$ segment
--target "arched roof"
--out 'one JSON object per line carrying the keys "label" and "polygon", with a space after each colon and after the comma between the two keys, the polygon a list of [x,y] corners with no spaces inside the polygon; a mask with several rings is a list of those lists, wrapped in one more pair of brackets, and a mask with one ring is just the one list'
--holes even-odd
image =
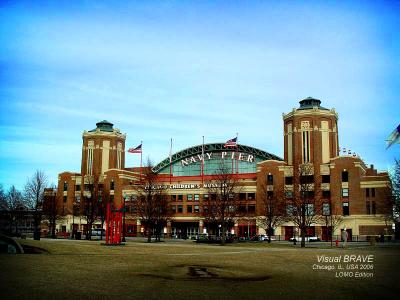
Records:
{"label": "arched roof", "polygon": [[[238,144],[238,148],[237,151],[253,155],[253,156],[261,158],[264,160],[277,160],[282,161],[283,159],[275,155],[259,149],[252,147]],[[193,155],[202,154],[202,145],[195,145],[197,146],[190,147],[175,153],[172,156],[171,162],[172,164],[183,159],[193,156]],[[204,144],[204,152],[215,152],[232,151],[233,148],[224,148],[225,143],[213,143],[209,144]],[[170,158],[168,157],[152,168],[154,170],[152,171],[157,172],[166,167],[170,165]]]}

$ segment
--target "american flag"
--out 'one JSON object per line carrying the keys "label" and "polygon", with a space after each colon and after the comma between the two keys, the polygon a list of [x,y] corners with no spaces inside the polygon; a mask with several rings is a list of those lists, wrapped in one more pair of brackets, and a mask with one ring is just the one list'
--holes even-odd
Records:
{"label": "american flag", "polygon": [[141,144],[135,148],[129,148],[128,151],[130,153],[142,153],[142,144]]}
{"label": "american flag", "polygon": [[237,147],[237,137],[234,138],[229,140],[224,144],[224,146],[225,148],[230,147]]}

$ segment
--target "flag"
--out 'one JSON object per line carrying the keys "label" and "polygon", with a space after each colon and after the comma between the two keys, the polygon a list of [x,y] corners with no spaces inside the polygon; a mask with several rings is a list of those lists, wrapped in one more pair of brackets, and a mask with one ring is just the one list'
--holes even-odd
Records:
{"label": "flag", "polygon": [[225,148],[230,147],[237,147],[237,137],[234,138],[229,140],[224,144],[224,146]]}
{"label": "flag", "polygon": [[128,151],[130,153],[142,153],[142,142],[140,145],[135,148],[129,148]]}
{"label": "flag", "polygon": [[387,144],[387,149],[391,146],[396,143],[399,144],[400,142],[400,124],[399,124],[396,129],[392,132],[386,140]]}

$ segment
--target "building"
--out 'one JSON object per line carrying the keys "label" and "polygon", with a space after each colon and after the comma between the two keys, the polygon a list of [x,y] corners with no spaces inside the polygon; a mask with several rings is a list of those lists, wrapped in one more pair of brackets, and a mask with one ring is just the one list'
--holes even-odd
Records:
{"label": "building", "polygon": [[[364,238],[369,235],[392,234],[391,225],[386,222],[385,216],[388,212],[387,201],[389,188],[389,180],[387,172],[377,172],[372,165],[367,167],[360,157],[346,152],[340,156],[338,122],[338,115],[335,110],[322,107],[320,100],[309,97],[300,101],[300,107],[283,115],[284,135],[284,158],[250,146],[239,145],[235,148],[226,148],[223,143],[217,143],[193,146],[173,154],[154,166],[153,171],[159,174],[159,184],[163,185],[173,211],[173,217],[164,230],[168,236],[179,237],[188,237],[207,232],[208,228],[202,213],[202,201],[209,196],[205,183],[213,177],[221,161],[235,174],[241,187],[240,193],[241,209],[242,213],[231,226],[230,232],[240,236],[251,236],[266,233],[262,225],[263,216],[260,209],[264,191],[261,187],[265,186],[269,196],[283,187],[287,193],[296,189],[293,185],[293,178],[299,166],[306,164],[312,167],[312,177],[314,181],[312,195],[319,194],[322,205],[329,210],[344,217],[340,228],[336,228],[334,234],[339,235],[341,229],[346,228],[351,238]],[[59,211],[64,216],[58,225],[60,231],[86,230],[86,223],[82,217],[83,201],[91,196],[90,186],[92,178],[97,178],[99,193],[95,196],[97,201],[104,201],[105,196],[118,207],[126,204],[126,218],[125,223],[127,236],[143,235],[144,229],[130,211],[135,194],[133,186],[142,172],[140,167],[125,168],[125,142],[126,136],[107,121],[96,123],[96,129],[83,132],[82,160],[81,173],[65,172],[59,174],[57,193]],[[276,227],[273,233],[283,239],[288,239],[296,234],[296,225],[290,221]],[[307,234],[328,238],[329,228],[326,224],[314,223],[307,230]],[[94,226],[101,227],[101,222],[96,222]]]}

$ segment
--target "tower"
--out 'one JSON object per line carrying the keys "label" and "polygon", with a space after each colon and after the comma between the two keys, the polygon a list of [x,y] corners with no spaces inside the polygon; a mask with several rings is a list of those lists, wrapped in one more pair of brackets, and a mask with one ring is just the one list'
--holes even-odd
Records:
{"label": "tower", "polygon": [[81,173],[83,176],[88,175],[100,175],[110,169],[123,169],[125,165],[125,157],[124,153],[125,149],[125,143],[126,135],[121,133],[119,129],[113,128],[113,124],[105,120],[96,123],[96,128],[89,131],[84,131],[82,136],[83,140],[82,155]]}
{"label": "tower", "polygon": [[330,159],[338,156],[338,125],[337,127],[338,116],[334,109],[330,110],[320,106],[321,100],[309,97],[300,101],[300,107],[287,114],[283,114],[284,128],[284,160],[289,165],[311,163],[316,166],[322,164],[329,163]]}

